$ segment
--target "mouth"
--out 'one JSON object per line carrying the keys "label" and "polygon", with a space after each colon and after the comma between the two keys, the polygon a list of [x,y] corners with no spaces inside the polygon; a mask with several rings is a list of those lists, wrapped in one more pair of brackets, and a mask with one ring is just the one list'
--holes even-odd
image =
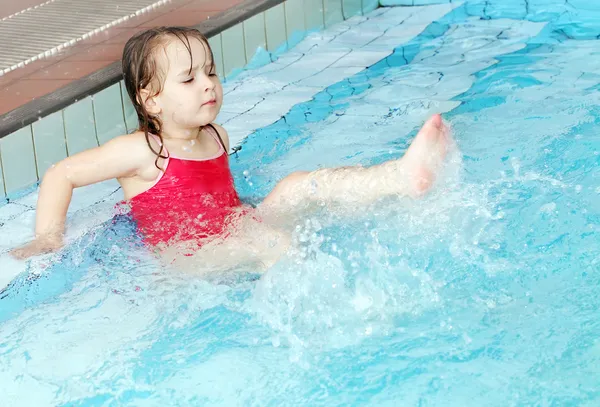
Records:
{"label": "mouth", "polygon": [[202,104],[202,106],[214,106],[216,103],[216,99],[212,99]]}

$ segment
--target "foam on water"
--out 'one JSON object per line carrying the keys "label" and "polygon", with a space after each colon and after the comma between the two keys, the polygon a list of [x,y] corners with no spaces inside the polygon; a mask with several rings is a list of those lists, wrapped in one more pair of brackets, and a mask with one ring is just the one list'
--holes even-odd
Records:
{"label": "foam on water", "polygon": [[[422,121],[433,111],[445,111],[458,144],[432,193],[420,201],[392,197],[364,207],[315,211],[297,223],[290,252],[258,280],[254,270],[209,278],[163,271],[140,247],[125,219],[98,225],[109,216],[89,216],[99,208],[110,207],[110,200],[79,208],[72,215],[75,231],[68,251],[28,265],[36,279],[21,275],[3,294],[0,304],[0,399],[11,405],[136,405],[399,405],[505,406],[528,405],[597,405],[600,395],[600,341],[599,186],[598,89],[596,41],[589,39],[594,25],[571,10],[568,23],[552,1],[522,11],[516,2],[471,2],[459,7],[375,65],[323,90],[315,90],[313,100],[294,105],[284,118],[251,134],[232,161],[237,185],[246,199],[257,201],[290,171],[336,165],[373,164],[402,155]],[[31,205],[26,198],[0,214],[0,220],[30,225]],[[299,45],[299,50],[326,48],[331,38],[341,34],[348,43],[358,31],[337,29]],[[24,236],[2,234],[0,245],[8,248]],[[380,10],[371,18],[392,25]],[[262,76],[251,85],[274,83]],[[422,19],[428,9],[423,9],[413,18]]]}

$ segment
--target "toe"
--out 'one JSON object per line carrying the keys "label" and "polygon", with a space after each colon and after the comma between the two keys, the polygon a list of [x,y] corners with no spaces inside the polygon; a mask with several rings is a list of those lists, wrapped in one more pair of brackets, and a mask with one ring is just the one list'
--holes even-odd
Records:
{"label": "toe", "polygon": [[441,130],[443,126],[443,121],[440,114],[435,114],[430,118],[429,122],[432,126],[436,128]]}

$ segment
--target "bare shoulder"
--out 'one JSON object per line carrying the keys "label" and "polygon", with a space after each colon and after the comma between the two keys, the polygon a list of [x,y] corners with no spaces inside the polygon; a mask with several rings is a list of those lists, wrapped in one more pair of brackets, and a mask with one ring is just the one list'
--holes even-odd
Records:
{"label": "bare shoulder", "polygon": [[143,133],[135,133],[116,137],[100,146],[77,153],[66,158],[57,164],[53,172],[61,174],[69,179],[74,187],[89,185],[109,179],[119,179],[137,176],[145,172],[154,164],[155,156],[150,149]]}
{"label": "bare shoulder", "polygon": [[[135,149],[148,150],[148,142],[144,133],[145,132],[138,131],[117,137],[110,142],[117,142]],[[158,142],[152,137],[148,138],[153,147],[159,147]]]}
{"label": "bare shoulder", "polygon": [[135,132],[133,133],[116,137],[100,147],[108,155],[113,159],[114,164],[127,168],[134,174],[144,170],[148,167],[153,167],[157,156],[153,151],[160,152],[160,145],[152,136],[147,139],[143,132]]}
{"label": "bare shoulder", "polygon": [[157,156],[152,150],[158,152],[160,149],[160,144],[152,137],[146,138],[144,133],[140,131],[129,134],[119,136],[106,143],[105,146],[111,149],[119,149],[126,152],[133,158],[143,160]]}
{"label": "bare shoulder", "polygon": [[220,125],[216,123],[211,123],[212,126],[217,130],[223,141],[228,152],[229,152],[230,146],[229,136],[225,128]]}

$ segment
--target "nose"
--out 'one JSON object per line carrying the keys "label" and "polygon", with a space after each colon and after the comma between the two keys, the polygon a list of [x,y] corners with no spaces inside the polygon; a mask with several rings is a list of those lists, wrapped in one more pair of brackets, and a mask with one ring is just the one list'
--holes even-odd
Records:
{"label": "nose", "polygon": [[204,74],[202,76],[203,79],[201,84],[202,88],[204,88],[205,91],[210,91],[214,89],[215,88],[215,84],[208,75]]}

